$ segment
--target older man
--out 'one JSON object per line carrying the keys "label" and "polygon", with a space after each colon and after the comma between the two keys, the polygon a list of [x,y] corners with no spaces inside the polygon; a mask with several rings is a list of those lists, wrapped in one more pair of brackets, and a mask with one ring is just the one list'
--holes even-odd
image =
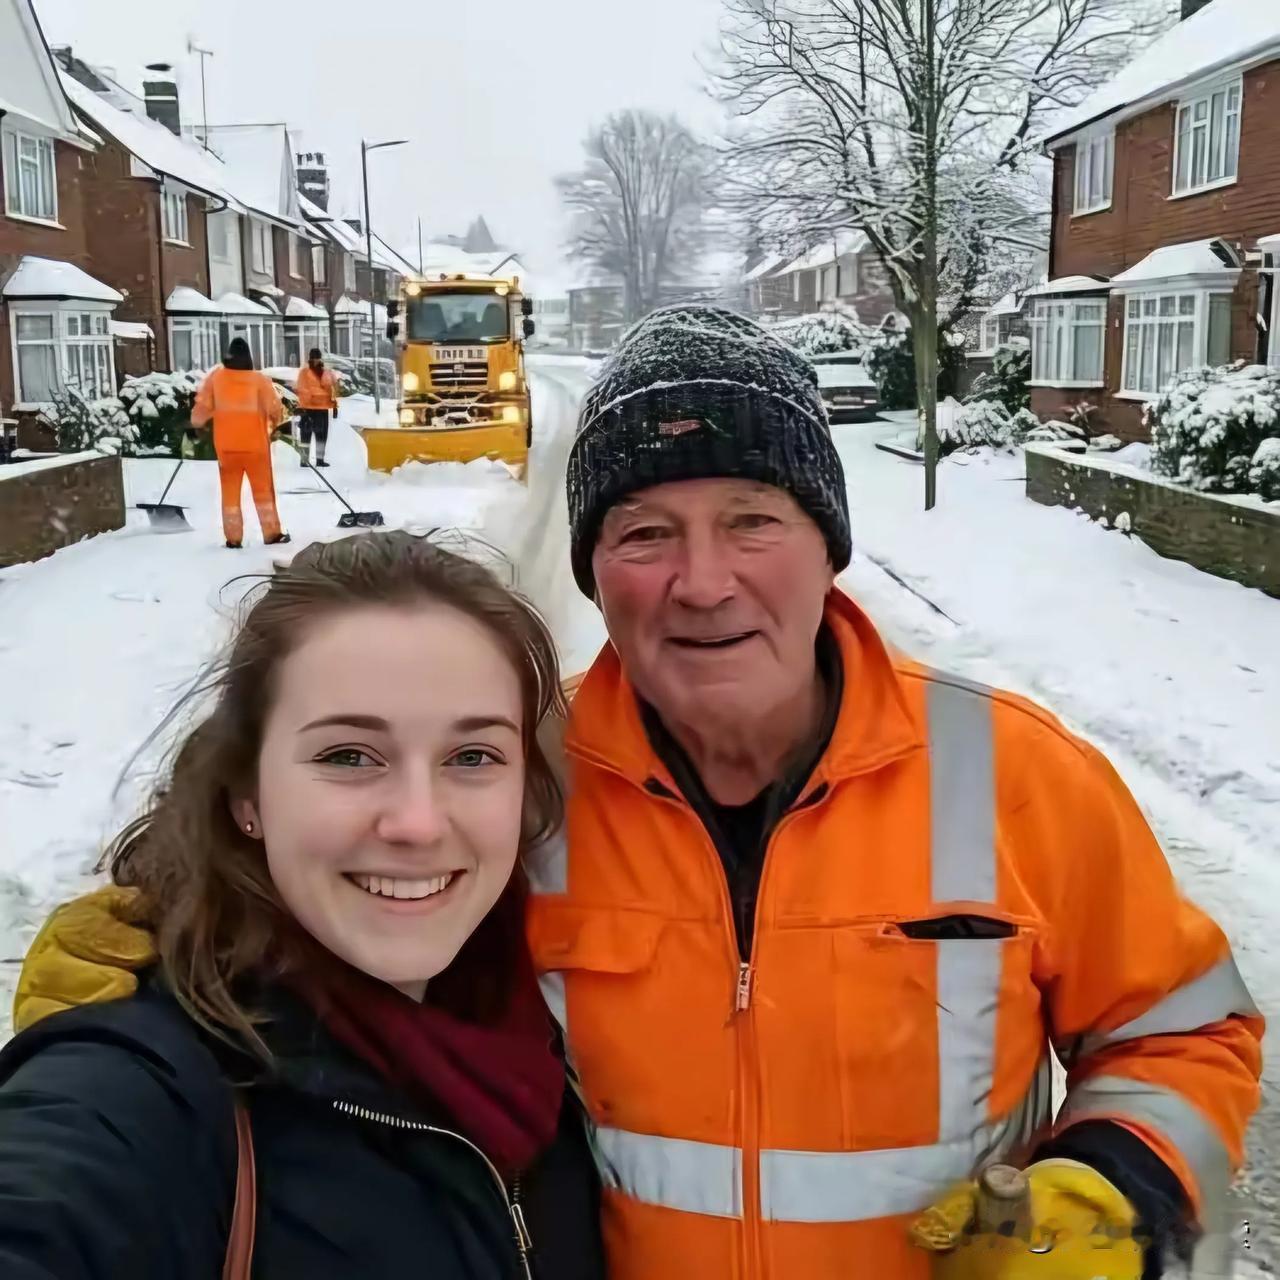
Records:
{"label": "older man", "polygon": [[[975,1173],[996,1159],[1029,1165],[1034,1223],[1053,1250],[1023,1257],[1059,1280],[1139,1273],[1138,1232],[1164,1240],[1216,1217],[1256,1099],[1262,1025],[1218,927],[1181,897],[1140,811],[1104,758],[1031,703],[897,658],[833,580],[850,558],[850,531],[843,477],[810,366],[751,322],[718,309],[676,308],[655,313],[628,334],[585,404],[568,471],[573,573],[603,611],[611,641],[576,688],[566,740],[570,788],[567,833],[531,858],[530,942],[593,1125],[613,1279],[924,1280],[932,1249],[948,1249],[952,1274],[982,1275],[999,1252],[967,1241]],[[32,1015],[58,1002],[56,973],[24,975]],[[1068,1067],[1066,1103],[1052,1122],[1049,1065],[1054,1052]],[[93,948],[93,920],[63,949]]]}

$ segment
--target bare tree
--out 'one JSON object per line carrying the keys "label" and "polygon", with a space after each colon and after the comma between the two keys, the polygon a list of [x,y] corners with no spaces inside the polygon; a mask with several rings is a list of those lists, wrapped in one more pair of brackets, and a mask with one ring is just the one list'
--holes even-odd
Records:
{"label": "bare tree", "polygon": [[[925,462],[926,510],[936,501],[936,387],[939,320],[945,327],[987,275],[994,257],[1032,250],[1045,240],[1046,195],[1030,161],[1038,132],[1051,112],[1077,104],[1131,55],[1134,43],[1168,19],[1166,0],[876,0],[725,0],[727,13],[715,86],[739,119],[726,153],[726,198],[780,244],[813,243],[841,228],[863,229],[887,269],[898,306],[912,324]],[[940,297],[952,311],[939,315]]]}
{"label": "bare tree", "polygon": [[563,201],[571,216],[571,250],[603,272],[623,280],[625,322],[636,320],[658,305],[661,286],[692,266],[702,247],[702,212],[712,153],[676,118],[633,109],[612,115],[585,140],[586,162],[582,170],[556,180]]}

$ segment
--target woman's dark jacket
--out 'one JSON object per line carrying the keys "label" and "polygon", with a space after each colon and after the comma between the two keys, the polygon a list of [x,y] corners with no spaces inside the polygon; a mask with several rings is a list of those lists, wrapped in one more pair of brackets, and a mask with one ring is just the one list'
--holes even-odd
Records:
{"label": "woman's dark jacket", "polygon": [[532,1240],[531,1270],[535,1280],[599,1280],[604,1274],[598,1230],[598,1189],[576,1099],[568,1090],[556,1143],[510,1187],[464,1138],[427,1130],[457,1128],[386,1084],[325,1032],[308,1008],[291,996],[273,992],[264,1037],[276,1058],[274,1069],[254,1068],[203,1034],[168,993],[147,984],[135,997],[55,1014],[17,1037],[0,1054],[0,1277],[9,1280],[215,1280],[222,1275],[237,1166],[232,1079],[241,1080],[253,1127],[258,1189],[254,1277],[260,1280],[410,1280],[524,1280],[509,1199],[518,1200]]}

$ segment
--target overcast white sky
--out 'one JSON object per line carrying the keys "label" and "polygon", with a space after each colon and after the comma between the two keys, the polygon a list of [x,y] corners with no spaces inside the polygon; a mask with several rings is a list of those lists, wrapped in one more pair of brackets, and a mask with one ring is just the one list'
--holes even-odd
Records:
{"label": "overcast white sky", "polygon": [[496,237],[529,254],[530,266],[559,274],[563,224],[551,179],[579,163],[582,139],[592,121],[615,109],[636,105],[676,112],[698,128],[714,131],[719,114],[703,95],[697,57],[714,43],[721,0],[332,0],[34,0],[50,44],[69,44],[88,62],[114,67],[122,84],[137,90],[145,63],[167,60],[178,70],[184,121],[196,122],[200,113],[199,59],[186,55],[188,36],[215,53],[207,69],[210,123],[286,122],[306,149],[323,150],[330,159],[338,213],[359,213],[359,140],[411,139],[410,145],[371,156],[373,226],[397,247],[416,243],[416,218],[421,215],[427,234],[462,233],[475,214],[484,213]]}

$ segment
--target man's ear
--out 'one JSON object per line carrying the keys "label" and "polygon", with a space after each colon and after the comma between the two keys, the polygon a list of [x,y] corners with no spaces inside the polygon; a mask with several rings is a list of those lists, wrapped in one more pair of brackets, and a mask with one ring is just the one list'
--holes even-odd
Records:
{"label": "man's ear", "polygon": [[262,825],[254,802],[246,797],[231,797],[227,803],[234,821],[239,829],[245,834],[255,839],[262,840]]}

